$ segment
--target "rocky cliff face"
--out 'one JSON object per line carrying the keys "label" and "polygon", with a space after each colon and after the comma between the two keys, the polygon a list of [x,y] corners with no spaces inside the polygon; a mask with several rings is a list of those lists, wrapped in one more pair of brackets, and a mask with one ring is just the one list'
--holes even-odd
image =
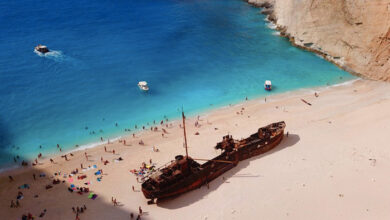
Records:
{"label": "rocky cliff face", "polygon": [[267,8],[264,12],[269,15],[270,20],[274,21],[285,36],[290,37],[291,41],[296,45],[316,52],[345,69],[355,74],[365,76],[369,78],[390,81],[390,0],[248,0],[250,3]]}

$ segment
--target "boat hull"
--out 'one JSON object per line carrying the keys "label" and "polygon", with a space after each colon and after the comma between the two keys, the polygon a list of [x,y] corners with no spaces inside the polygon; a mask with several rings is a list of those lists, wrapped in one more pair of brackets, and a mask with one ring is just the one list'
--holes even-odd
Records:
{"label": "boat hull", "polygon": [[246,139],[232,143],[235,145],[234,150],[225,151],[218,156],[201,165],[199,171],[193,172],[189,175],[168,185],[161,188],[155,187],[151,187],[150,179],[146,180],[142,185],[142,192],[147,199],[163,199],[177,196],[184,193],[201,187],[201,186],[210,182],[236,166],[240,161],[266,153],[274,148],[283,140],[285,124],[284,122],[278,122],[265,127],[263,127],[274,131],[268,136],[263,138],[259,138],[259,134],[261,129],[259,129],[259,133],[252,134],[251,136]]}

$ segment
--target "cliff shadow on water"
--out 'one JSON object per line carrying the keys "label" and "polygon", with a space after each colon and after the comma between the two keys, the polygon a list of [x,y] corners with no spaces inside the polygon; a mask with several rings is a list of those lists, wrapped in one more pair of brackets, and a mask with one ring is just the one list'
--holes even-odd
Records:
{"label": "cliff shadow on water", "polygon": [[247,178],[256,178],[260,176],[256,175],[239,175],[238,172],[245,168],[249,166],[252,161],[258,160],[271,154],[276,153],[286,148],[291,147],[300,141],[299,135],[295,134],[289,134],[289,136],[284,138],[280,144],[270,151],[266,153],[260,155],[243,161],[240,161],[238,165],[225,173],[211,182],[209,184],[209,189],[204,185],[199,189],[194,190],[179,196],[175,198],[167,199],[160,201],[157,205],[160,207],[168,209],[178,209],[189,205],[197,202],[203,199],[210,193],[218,189],[220,185],[228,182],[230,178],[234,177]]}

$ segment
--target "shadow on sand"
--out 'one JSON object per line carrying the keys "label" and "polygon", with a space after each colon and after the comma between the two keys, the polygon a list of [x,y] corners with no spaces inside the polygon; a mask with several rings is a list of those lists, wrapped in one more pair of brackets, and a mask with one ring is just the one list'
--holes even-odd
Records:
{"label": "shadow on sand", "polygon": [[[164,200],[159,202],[157,205],[162,208],[171,209],[176,209],[184,207],[196,202],[203,198],[209,193],[213,191],[219,189],[217,188],[226,181],[222,177],[222,176],[212,181],[209,185],[209,190],[207,187],[203,186],[199,189],[186,193],[178,197]],[[285,136],[282,142],[277,147],[270,151],[264,154],[242,161],[235,167],[224,174],[223,176],[226,180],[232,177],[248,178],[259,177],[254,175],[245,175],[247,174],[236,175],[239,171],[249,166],[250,162],[254,160],[257,160],[261,158],[277,152],[284,149],[292,146],[296,144],[300,139],[299,135],[293,134],[289,134],[288,138]]]}

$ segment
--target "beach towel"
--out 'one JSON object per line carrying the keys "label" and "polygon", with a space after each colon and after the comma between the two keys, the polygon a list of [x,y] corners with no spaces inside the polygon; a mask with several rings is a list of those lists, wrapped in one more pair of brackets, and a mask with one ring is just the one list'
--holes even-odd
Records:
{"label": "beach towel", "polygon": [[97,180],[98,181],[100,182],[101,181],[101,177],[98,177]]}
{"label": "beach towel", "polygon": [[100,170],[96,172],[95,171],[95,175],[100,175],[101,174]]}
{"label": "beach towel", "polygon": [[73,178],[69,178],[68,180],[70,184],[71,183],[73,182]]}
{"label": "beach towel", "polygon": [[28,184],[24,184],[19,187],[21,189],[25,189],[25,188],[29,189],[30,188]]}
{"label": "beach towel", "polygon": [[75,185],[73,184],[70,185],[71,188],[75,188]]}
{"label": "beach towel", "polygon": [[93,201],[94,200],[96,199],[98,195],[96,194],[95,193],[92,197]]}
{"label": "beach towel", "polygon": [[89,200],[90,199],[95,195],[94,193],[90,193],[88,196]]}
{"label": "beach towel", "polygon": [[97,168],[97,165],[93,165],[93,168]]}

